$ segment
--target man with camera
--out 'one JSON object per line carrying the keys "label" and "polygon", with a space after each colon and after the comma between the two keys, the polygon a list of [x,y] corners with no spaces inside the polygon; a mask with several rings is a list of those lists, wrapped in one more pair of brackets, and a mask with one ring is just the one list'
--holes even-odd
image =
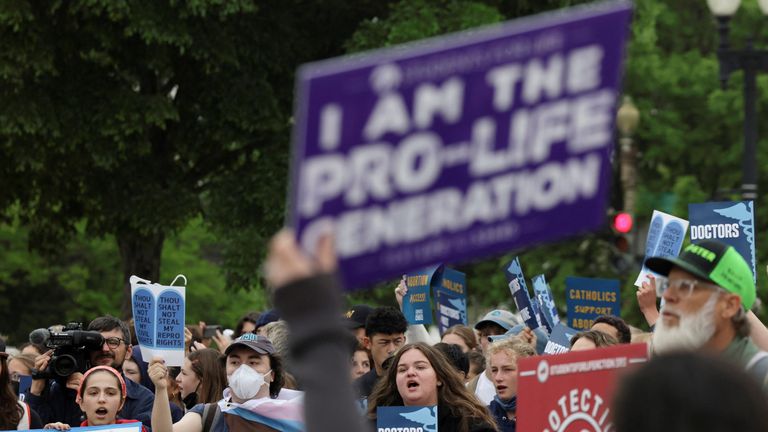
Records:
{"label": "man with camera", "polygon": [[[78,387],[85,371],[91,367],[102,365],[110,366],[122,372],[123,361],[131,355],[130,332],[126,323],[112,316],[103,316],[93,320],[88,327],[88,331],[69,330],[59,333],[51,333],[42,329],[43,337],[48,347],[53,348],[36,358],[35,367],[37,372],[25,400],[38,412],[44,424],[55,422],[67,423],[73,427],[80,426],[82,413],[75,400]],[[152,392],[129,379],[125,379],[127,396],[119,417],[141,421],[149,430],[154,396]],[[37,330],[30,336],[31,340],[41,330]]]}

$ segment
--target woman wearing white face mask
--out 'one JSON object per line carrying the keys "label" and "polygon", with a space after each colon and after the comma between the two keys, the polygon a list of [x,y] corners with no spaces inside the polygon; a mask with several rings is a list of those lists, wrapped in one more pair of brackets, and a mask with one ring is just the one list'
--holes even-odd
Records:
{"label": "woman wearing white face mask", "polygon": [[152,414],[153,432],[220,432],[261,431],[297,431],[304,430],[303,415],[303,400],[301,392],[281,390],[283,383],[283,370],[281,361],[270,341],[265,337],[248,333],[241,336],[228,346],[225,352],[226,360],[226,369],[229,385],[224,392],[224,398],[217,403],[196,405],[178,423],[172,424],[168,405],[165,376],[167,371],[163,361],[157,358],[153,360],[149,367],[149,374],[156,387],[156,394]]}

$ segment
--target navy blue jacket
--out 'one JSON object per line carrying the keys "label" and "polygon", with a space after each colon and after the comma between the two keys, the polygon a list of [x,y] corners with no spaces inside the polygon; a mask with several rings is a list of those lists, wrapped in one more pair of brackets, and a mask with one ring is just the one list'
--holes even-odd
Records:
{"label": "navy blue jacket", "polygon": [[489,405],[488,408],[493,418],[495,419],[499,432],[514,432],[516,429],[516,419],[509,419],[506,411],[502,408],[500,404],[494,400],[492,400]]}

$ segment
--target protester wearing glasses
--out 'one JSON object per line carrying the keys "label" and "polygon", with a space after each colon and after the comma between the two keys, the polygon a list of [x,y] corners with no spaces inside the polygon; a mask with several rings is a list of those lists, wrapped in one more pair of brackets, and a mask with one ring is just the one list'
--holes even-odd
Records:
{"label": "protester wearing glasses", "polygon": [[[84,375],[80,373],[73,373],[64,384],[53,380],[34,379],[26,400],[39,414],[44,423],[62,422],[74,427],[80,426],[82,412],[76,401],[77,391]],[[90,352],[89,358],[90,366],[109,366],[122,373],[123,361],[131,355],[130,332],[126,323],[112,316],[103,316],[93,320],[88,327],[88,331],[98,331],[104,339],[101,349]],[[125,380],[127,393],[124,404],[119,414],[122,418],[134,419],[140,421],[149,429],[154,395],[146,388],[130,380]],[[45,370],[54,351],[50,350],[36,358],[35,363],[36,370]]]}
{"label": "protester wearing glasses", "polygon": [[657,292],[665,301],[655,328],[653,343],[654,353],[666,353],[678,351],[701,351],[720,354],[744,367],[768,391],[768,353],[760,350],[750,339],[750,325],[747,315],[755,300],[756,294],[752,271],[746,261],[733,247],[717,241],[704,241],[687,247],[678,257],[651,257],[645,262],[648,268],[665,277],[656,279]]}

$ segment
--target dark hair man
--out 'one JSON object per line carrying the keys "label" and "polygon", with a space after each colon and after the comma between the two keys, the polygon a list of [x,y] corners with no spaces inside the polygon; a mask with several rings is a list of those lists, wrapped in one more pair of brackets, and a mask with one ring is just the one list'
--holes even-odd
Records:
{"label": "dark hair man", "polygon": [[404,315],[397,309],[393,307],[380,307],[373,310],[369,315],[366,322],[366,346],[371,352],[375,367],[371,371],[357,379],[355,383],[359,396],[366,398],[371,392],[378,379],[384,372],[383,365],[386,359],[392,356],[406,341],[405,333],[408,325]]}
{"label": "dark hair man", "polygon": [[699,353],[679,352],[654,357],[647,363],[623,376],[615,394],[612,406],[615,430],[623,432],[639,432],[654,431],[677,432],[690,431],[705,432],[728,431],[755,432],[768,430],[768,413],[765,409],[767,399],[753,378],[721,357],[715,357]]}
{"label": "dark hair man", "polygon": [[739,364],[755,377],[764,390],[768,390],[768,353],[759,350],[749,338],[750,328],[746,313],[754,303],[756,294],[751,267],[733,247],[717,241],[709,240],[687,246],[679,257],[650,257],[646,262],[647,268],[667,278],[656,280],[657,294],[663,297],[665,302],[653,336],[653,348],[656,353],[664,353],[676,351],[701,351],[719,354]]}
{"label": "dark hair man", "polygon": [[352,331],[358,342],[364,346],[366,345],[365,341],[366,335],[366,325],[368,317],[374,309],[367,305],[363,304],[359,304],[353,306],[344,314],[348,328]]}
{"label": "dark hair man", "polygon": [[[76,392],[83,374],[75,371],[68,379],[65,386],[55,381],[49,382],[45,379],[35,379],[25,399],[32,408],[38,412],[44,424],[55,422],[66,423],[73,427],[80,426],[82,413],[75,400]],[[88,331],[98,331],[104,339],[102,347],[89,353],[90,367],[101,365],[110,366],[122,372],[123,361],[131,355],[130,334],[129,328],[123,321],[111,316],[103,316],[93,320],[88,327]],[[120,417],[138,420],[149,429],[154,395],[146,387],[125,378],[127,394],[124,406],[120,412]],[[52,355],[52,351],[47,351],[35,359],[35,368],[42,371],[47,367]]]}
{"label": "dark hair man", "polygon": [[611,346],[619,344],[619,341],[614,337],[608,333],[596,330],[591,330],[587,331],[579,332],[570,339],[571,351],[582,351]]}
{"label": "dark hair man", "polygon": [[469,371],[469,358],[461,349],[459,345],[440,342],[434,345],[435,348],[442,352],[449,361],[455,368],[462,382],[466,382],[466,378]]}
{"label": "dark hair man", "polygon": [[590,330],[600,331],[609,335],[617,339],[620,344],[629,344],[631,341],[631,332],[628,326],[624,320],[618,317],[611,315],[603,315],[596,318]]}

